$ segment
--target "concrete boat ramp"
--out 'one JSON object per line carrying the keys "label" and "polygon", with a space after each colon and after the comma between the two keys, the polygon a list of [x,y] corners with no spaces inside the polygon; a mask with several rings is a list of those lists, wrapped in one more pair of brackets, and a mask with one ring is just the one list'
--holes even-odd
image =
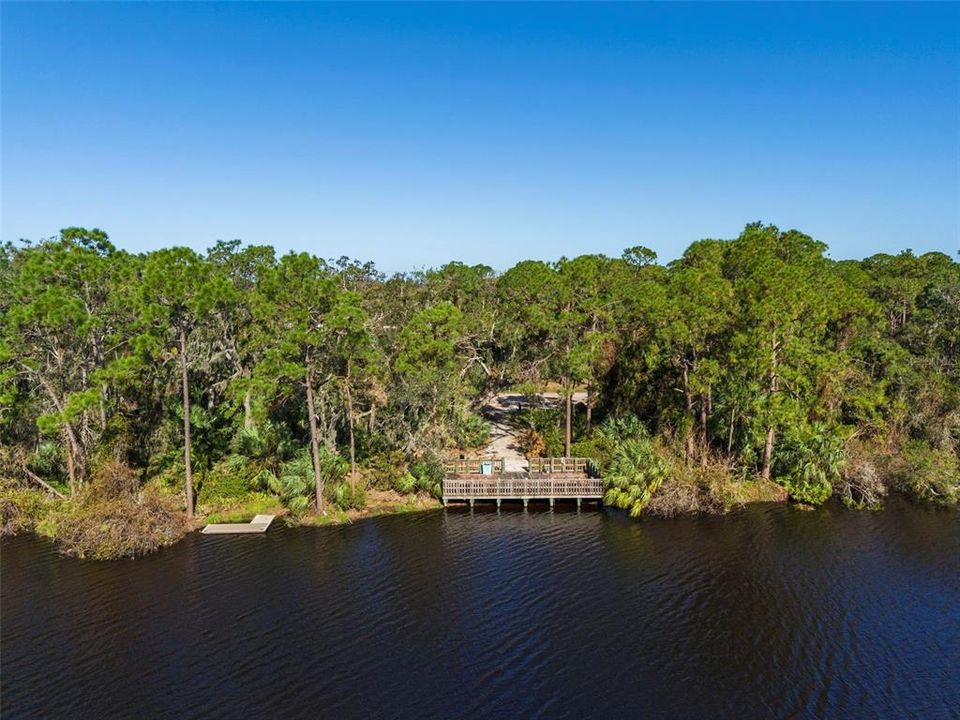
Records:
{"label": "concrete boat ramp", "polygon": [[233,534],[264,533],[268,528],[275,517],[274,515],[257,515],[248,523],[233,523],[211,524],[206,526],[201,532],[204,534]]}

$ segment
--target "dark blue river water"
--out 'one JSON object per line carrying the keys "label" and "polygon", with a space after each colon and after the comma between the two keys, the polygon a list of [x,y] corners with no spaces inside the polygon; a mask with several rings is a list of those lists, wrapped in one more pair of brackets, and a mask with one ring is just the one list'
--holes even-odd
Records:
{"label": "dark blue river water", "polygon": [[275,524],[266,536],[194,536],[148,559],[99,563],[60,558],[47,542],[25,537],[3,542],[0,564],[0,701],[3,720],[23,718],[738,718],[960,718],[960,512],[929,510],[894,501],[881,513],[846,511],[838,506],[807,512],[783,505],[757,506],[726,517],[631,521],[616,513],[559,511],[442,512],[381,518],[332,529],[290,529]]}

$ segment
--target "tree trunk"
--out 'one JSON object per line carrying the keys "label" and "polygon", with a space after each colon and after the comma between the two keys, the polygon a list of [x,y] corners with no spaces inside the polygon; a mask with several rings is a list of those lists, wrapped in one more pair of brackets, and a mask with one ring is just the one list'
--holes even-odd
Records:
{"label": "tree trunk", "polygon": [[106,402],[107,388],[104,384],[101,388],[99,400],[99,410],[100,428],[101,432],[106,431],[107,423]]}
{"label": "tree trunk", "polygon": [[315,497],[317,512],[325,514],[323,498],[323,483],[320,466],[319,445],[313,390],[312,386],[313,372],[311,361],[308,357],[305,380],[308,420],[310,432],[310,442],[315,484]]}
{"label": "tree trunk", "polygon": [[589,434],[592,428],[592,408],[593,398],[591,390],[593,386],[589,385],[587,387],[586,410],[586,432]]}
{"label": "tree trunk", "polygon": [[706,466],[708,458],[708,423],[710,404],[709,394],[701,394],[700,399],[700,451],[701,453],[700,458],[701,466]]}
{"label": "tree trunk", "polygon": [[187,338],[186,331],[181,328],[180,335],[180,346],[183,406],[184,441],[185,481],[187,517],[192,519],[194,510],[191,456],[191,434],[188,368],[186,345]]}
{"label": "tree trunk", "polygon": [[568,383],[567,387],[566,404],[565,442],[565,457],[571,457],[572,433],[572,415],[573,409],[572,396],[573,392],[572,383]]}
{"label": "tree trunk", "polygon": [[[768,428],[764,448],[762,470],[761,474],[764,479],[769,480],[771,475],[772,454],[775,440],[775,427],[772,421]],[[776,334],[776,327],[773,328],[771,342],[771,366],[769,382],[769,387],[770,401],[772,402],[773,395],[778,391],[778,375],[777,370],[778,356],[777,354],[778,346]]]}
{"label": "tree trunk", "polygon": [[315,415],[320,421],[318,435],[322,434],[324,447],[329,451],[336,452],[336,418],[333,409],[329,414],[325,393],[320,393],[319,403],[315,393],[313,393],[314,400],[313,405],[315,411]]}
{"label": "tree trunk", "polygon": [[72,448],[72,442],[67,428],[65,425],[64,432],[67,441],[65,444],[65,452],[69,486],[71,495],[75,494],[76,486],[76,471],[74,461],[74,454]]}
{"label": "tree trunk", "polygon": [[769,480],[771,475],[771,469],[772,453],[775,437],[775,429],[772,425],[767,432],[764,448],[763,459],[763,464],[761,474],[764,480]]}
{"label": "tree trunk", "polygon": [[694,406],[692,394],[689,387],[689,364],[685,358],[682,362],[683,389],[686,403],[686,408],[690,425],[687,429],[685,435],[685,463],[688,464],[692,461],[695,449],[694,446]]}
{"label": "tree trunk", "polygon": [[[99,405],[99,412],[100,428],[101,432],[105,432],[107,424],[106,403],[108,387],[103,383],[100,388]],[[93,335],[93,357],[95,367],[104,367],[103,355],[101,347],[102,341],[102,337]]]}
{"label": "tree trunk", "polygon": [[254,425],[252,410],[252,400],[249,388],[245,393],[243,398],[244,418],[244,427],[247,431],[253,429]]}
{"label": "tree trunk", "polygon": [[[63,423],[63,431],[66,438],[65,449],[68,474],[68,479],[72,494],[77,484],[85,475],[85,452],[79,441],[70,420]],[[52,384],[37,372],[35,377],[59,413],[64,414],[64,405],[60,400]],[[32,368],[26,367],[27,370],[32,372]]]}
{"label": "tree trunk", "polygon": [[730,417],[729,427],[728,431],[727,454],[731,454],[734,436],[735,408],[731,408]]}
{"label": "tree trunk", "polygon": [[51,486],[24,466],[23,470],[28,479],[36,483],[45,489],[50,493],[61,499],[66,499],[64,495]]}
{"label": "tree trunk", "polygon": [[347,400],[347,407],[349,434],[350,450],[351,479],[351,483],[354,482],[356,470],[355,445],[354,420],[354,412],[351,387],[351,364],[348,358],[347,365],[347,376],[345,386],[345,392]]}

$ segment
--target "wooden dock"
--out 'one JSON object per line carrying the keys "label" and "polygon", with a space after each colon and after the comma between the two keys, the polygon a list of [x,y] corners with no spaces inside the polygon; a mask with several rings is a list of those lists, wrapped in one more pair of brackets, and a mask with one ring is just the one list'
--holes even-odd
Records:
{"label": "wooden dock", "polygon": [[556,500],[573,500],[578,506],[585,501],[602,502],[604,487],[602,479],[589,477],[586,471],[588,462],[583,458],[533,458],[528,461],[528,472],[494,472],[492,468],[502,468],[502,462],[484,467],[485,472],[475,472],[473,464],[465,468],[463,463],[452,464],[447,467],[447,474],[442,483],[442,502],[445,507],[450,502],[466,502],[472,507],[476,501],[492,501],[499,507],[502,501],[521,501],[525,508],[531,500],[546,500],[552,508]]}
{"label": "wooden dock", "polygon": [[204,534],[236,534],[265,533],[275,516],[273,515],[257,515],[248,523],[231,523],[209,524],[201,531]]}

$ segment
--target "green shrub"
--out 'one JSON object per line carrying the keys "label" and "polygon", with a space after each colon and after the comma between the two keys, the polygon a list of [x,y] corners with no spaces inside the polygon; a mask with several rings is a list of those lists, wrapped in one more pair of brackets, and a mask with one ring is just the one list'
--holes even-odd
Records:
{"label": "green shrub", "polygon": [[564,455],[565,449],[565,439],[564,432],[558,427],[549,427],[539,432],[544,445],[544,457],[559,457]]}
{"label": "green shrub", "polygon": [[919,501],[941,506],[957,505],[960,500],[960,462],[953,452],[943,449],[935,449],[919,441],[913,441],[902,449],[900,462],[894,464],[893,479],[896,489],[908,496]]}
{"label": "green shrub", "polygon": [[409,472],[406,472],[398,479],[394,485],[394,489],[399,493],[404,495],[412,493],[416,491],[418,484],[418,478],[413,475]]}
{"label": "green shrub", "polygon": [[821,424],[791,428],[784,436],[776,452],[776,479],[787,491],[791,498],[799,502],[818,505],[826,501],[832,494],[834,485],[841,481],[844,464],[843,440],[838,433]]}
{"label": "green shrub", "polygon": [[236,433],[231,442],[231,447],[234,453],[249,458],[257,458],[264,457],[271,451],[269,440],[261,430],[257,427],[251,427],[249,428],[243,427]]}
{"label": "green shrub", "polygon": [[482,447],[489,441],[490,431],[488,423],[481,418],[475,415],[466,415],[459,419],[456,428],[456,442],[458,447],[466,450]]}
{"label": "green shrub", "polygon": [[[275,494],[296,518],[306,513],[314,500],[316,492],[312,458],[309,450],[302,449],[294,458],[282,465],[278,473],[264,471],[258,477],[259,485]],[[339,453],[323,448],[319,448],[320,470],[324,483],[324,498],[336,502],[336,489],[349,472],[349,464]]]}
{"label": "green shrub", "polygon": [[183,461],[183,455],[181,450],[178,456],[173,458],[170,462],[155,462],[156,458],[152,458],[149,466],[147,472],[148,477],[156,484],[170,490],[182,489],[184,484],[185,468]]}
{"label": "green shrub", "polygon": [[22,487],[11,480],[0,480],[0,536],[12,536],[24,531],[33,531],[57,503],[41,491]]}
{"label": "green shrub", "polygon": [[571,444],[571,455],[574,457],[580,457],[587,458],[594,461],[599,467],[602,466],[602,462],[606,460],[608,456],[608,451],[603,442],[593,434],[589,437],[578,441]]}
{"label": "green shrub", "polygon": [[611,456],[605,476],[607,487],[604,502],[628,511],[631,517],[637,517],[643,510],[660,487],[667,475],[667,465],[654,450],[653,444],[645,431],[635,436],[618,440]]}
{"label": "green shrub", "polygon": [[40,477],[48,478],[52,477],[65,478],[67,473],[64,453],[61,444],[49,440],[45,440],[39,444],[36,450],[29,458],[28,467]]}
{"label": "green shrub", "polygon": [[516,421],[522,430],[520,434],[521,446],[528,456],[563,456],[565,448],[565,440],[563,426],[565,416],[563,411],[555,408],[532,408],[521,411],[518,415]]}
{"label": "green shrub", "polygon": [[355,486],[348,482],[340,482],[333,488],[332,497],[333,501],[337,508],[345,511],[351,509],[362,510],[366,505],[366,493],[362,486],[358,485]]}
{"label": "green shrub", "polygon": [[319,462],[321,475],[326,483],[335,483],[346,477],[350,470],[350,465],[348,461],[335,450],[330,450],[325,447],[321,447],[318,452]]}
{"label": "green shrub", "polygon": [[237,523],[251,521],[257,514],[274,514],[282,504],[277,496],[268,493],[256,492],[249,492],[242,496],[229,499],[217,504],[214,509],[206,514],[206,523]]}
{"label": "green shrub", "polygon": [[565,418],[564,411],[554,408],[547,408],[529,407],[519,411],[516,417],[516,422],[523,427],[528,427],[540,431],[544,430],[550,427],[555,427],[559,429]]}
{"label": "green shrub", "polygon": [[198,487],[198,504],[220,501],[243,497],[256,486],[256,481],[261,469],[258,465],[241,455],[231,455],[216,464],[208,471],[202,474]]}
{"label": "green shrub", "polygon": [[406,462],[403,453],[396,451],[372,455],[365,461],[365,474],[370,480],[369,485],[380,490],[396,489],[401,482],[405,471]]}
{"label": "green shrub", "polygon": [[608,447],[612,447],[627,440],[635,438],[648,438],[649,434],[646,427],[636,415],[624,415],[608,419],[597,428],[598,441],[606,442]]}
{"label": "green shrub", "polygon": [[303,450],[292,459],[282,465],[278,473],[264,472],[258,478],[260,485],[278,497],[281,502],[287,507],[292,515],[297,516],[304,514],[308,509],[315,491],[312,460],[308,450]]}
{"label": "green shrub", "polygon": [[426,456],[411,466],[409,471],[416,479],[416,489],[421,492],[425,492],[439,498],[441,494],[441,485],[444,475],[443,463],[438,456],[430,454]]}
{"label": "green shrub", "polygon": [[637,438],[648,439],[649,435],[647,429],[634,414],[606,419],[602,424],[595,426],[589,436],[571,444],[571,454],[576,457],[586,457],[592,461],[592,471],[596,474],[602,474],[612,457],[616,448],[628,440]]}

